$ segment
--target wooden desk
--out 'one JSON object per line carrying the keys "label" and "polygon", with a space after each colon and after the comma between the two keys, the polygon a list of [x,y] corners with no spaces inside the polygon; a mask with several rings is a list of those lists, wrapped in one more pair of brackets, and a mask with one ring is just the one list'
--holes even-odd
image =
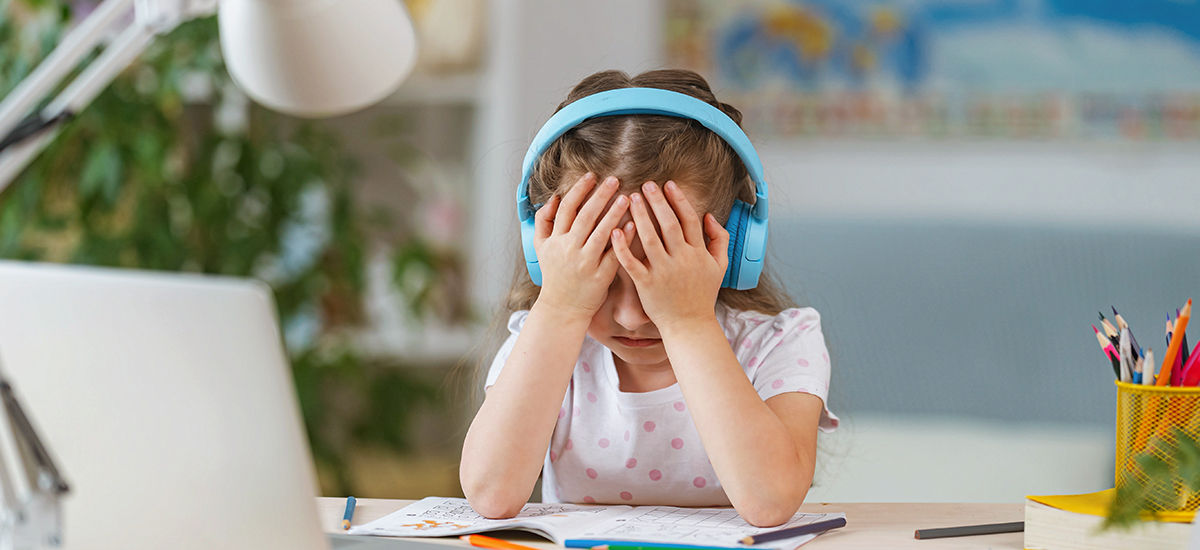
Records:
{"label": "wooden desk", "polygon": [[[800,511],[814,513],[843,512],[847,516],[848,526],[822,535],[802,548],[806,550],[868,550],[903,548],[938,549],[985,549],[1002,550],[1023,548],[1023,533],[1017,533],[925,540],[914,540],[914,529],[961,525],[1023,521],[1023,503],[1002,504],[976,503],[957,504],[953,503],[812,503],[803,505]],[[373,499],[359,498],[352,523],[359,525],[381,517],[413,501],[406,500]],[[345,504],[344,498],[320,497],[318,501],[323,529],[328,532],[339,532]],[[541,548],[559,548],[540,537],[525,534],[510,536],[506,533],[504,538]],[[463,547],[470,547],[455,538],[425,539]]]}

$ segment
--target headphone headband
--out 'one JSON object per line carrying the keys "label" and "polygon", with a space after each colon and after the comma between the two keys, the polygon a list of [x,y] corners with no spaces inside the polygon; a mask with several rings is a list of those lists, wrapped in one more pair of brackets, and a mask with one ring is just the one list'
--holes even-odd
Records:
{"label": "headphone headband", "polygon": [[726,228],[730,232],[729,263],[722,286],[742,290],[756,287],[763,265],[768,222],[768,205],[767,188],[760,159],[745,133],[728,115],[704,101],[682,93],[654,88],[622,88],[593,94],[572,102],[555,113],[536,134],[523,160],[521,180],[517,192],[517,209],[526,265],[534,284],[541,285],[541,272],[533,242],[536,209],[529,197],[529,181],[538,160],[554,141],[573,128],[589,119],[604,116],[649,114],[669,116],[694,120],[722,138],[741,159],[755,187],[755,203],[751,205],[735,199]]}
{"label": "headphone headband", "polygon": [[528,195],[528,182],[537,161],[556,139],[588,119],[597,117],[636,114],[664,115],[695,120],[715,133],[731,146],[744,164],[755,187],[756,199],[750,215],[764,221],[768,215],[767,188],[760,159],[744,131],[726,114],[704,101],[682,93],[654,88],[623,88],[596,93],[572,102],[553,115],[536,134],[523,160],[521,181],[517,195],[519,220],[532,219],[535,211]]}

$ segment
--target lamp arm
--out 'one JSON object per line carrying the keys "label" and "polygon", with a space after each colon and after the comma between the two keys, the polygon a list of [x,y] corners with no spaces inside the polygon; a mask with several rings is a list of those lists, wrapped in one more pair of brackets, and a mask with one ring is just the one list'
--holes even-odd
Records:
{"label": "lamp arm", "polygon": [[[156,35],[169,32],[184,20],[216,13],[216,0],[105,0],[89,17],[68,35],[25,81],[0,104],[0,141],[5,141],[15,131],[26,130],[23,139],[0,151],[0,193],[57,135],[56,123],[70,118],[81,111],[151,44]],[[108,35],[113,22],[123,16],[127,16],[134,6],[134,21],[117,36],[92,63],[85,68],[63,91],[38,114],[22,119],[43,97],[56,88],[61,80]]]}

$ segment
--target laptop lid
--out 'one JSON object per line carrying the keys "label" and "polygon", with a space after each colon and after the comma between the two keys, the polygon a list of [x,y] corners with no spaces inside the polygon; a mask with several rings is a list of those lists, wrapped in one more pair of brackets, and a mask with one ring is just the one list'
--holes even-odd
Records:
{"label": "laptop lid", "polygon": [[237,279],[0,261],[0,364],[71,488],[63,507],[64,544],[66,549],[241,549],[282,548],[302,550],[327,548],[317,519],[315,474],[269,289],[263,283]]}

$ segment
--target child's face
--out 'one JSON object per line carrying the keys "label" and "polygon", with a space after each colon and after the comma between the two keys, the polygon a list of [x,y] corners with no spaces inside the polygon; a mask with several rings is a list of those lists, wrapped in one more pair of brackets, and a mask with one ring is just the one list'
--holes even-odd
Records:
{"label": "child's face", "polygon": [[[618,266],[616,274],[609,288],[606,300],[593,317],[588,328],[588,335],[611,350],[617,358],[627,364],[645,366],[670,366],[658,329],[644,312],[634,283],[624,268]],[[639,238],[635,233],[630,248],[634,256],[643,261],[646,257]],[[689,190],[689,186],[677,181],[684,193],[692,204],[701,204]],[[622,227],[633,218],[627,212],[617,227]],[[661,230],[656,224],[655,228],[661,239]],[[609,206],[616,198],[615,194]]]}

